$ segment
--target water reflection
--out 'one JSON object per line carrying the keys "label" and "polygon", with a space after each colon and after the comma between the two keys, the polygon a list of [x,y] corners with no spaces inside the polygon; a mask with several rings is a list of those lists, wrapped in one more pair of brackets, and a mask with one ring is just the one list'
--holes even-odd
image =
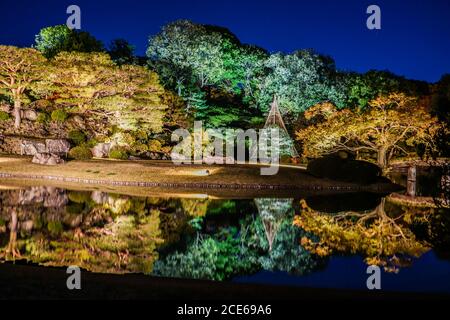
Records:
{"label": "water reflection", "polygon": [[109,273],[143,273],[161,276],[201,279],[226,280],[242,275],[250,275],[262,270],[287,273],[300,276],[326,268],[329,257],[333,255],[362,255],[368,264],[379,264],[389,271],[397,272],[400,268],[407,267],[427,251],[434,250],[441,258],[448,258],[450,245],[450,217],[443,208],[415,208],[397,203],[390,196],[383,198],[369,194],[345,194],[330,196],[315,196],[304,199],[286,198],[263,198],[244,200],[197,198],[156,198],[134,197],[95,191],[78,191],[49,187],[30,187],[21,189],[0,190],[0,261],[25,260],[45,266],[60,266],[77,265],[90,271]]}

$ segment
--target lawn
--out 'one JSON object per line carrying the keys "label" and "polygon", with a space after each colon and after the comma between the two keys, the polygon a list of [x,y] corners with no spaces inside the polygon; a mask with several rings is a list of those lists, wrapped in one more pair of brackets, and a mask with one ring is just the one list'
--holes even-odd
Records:
{"label": "lawn", "polygon": [[[161,192],[165,190],[170,194],[174,191],[184,193],[189,189],[189,193],[208,190],[209,195],[211,190],[219,189],[223,192],[240,193],[236,190],[332,190],[336,191],[341,190],[360,190],[378,192],[389,192],[393,185],[382,183],[366,186],[361,186],[352,183],[340,182],[315,177],[307,173],[304,168],[292,166],[280,166],[278,174],[271,176],[261,176],[260,171],[260,166],[243,164],[233,165],[175,165],[170,161],[129,161],[107,160],[71,161],[65,164],[56,166],[44,166],[31,163],[30,157],[0,156],[0,173],[4,182],[11,181],[20,181],[30,184],[45,180],[45,184],[59,184],[63,183],[75,186],[95,186],[95,189],[107,189],[111,191],[124,189],[131,190],[137,190],[141,188],[149,188],[155,191]],[[210,175],[204,174],[207,169]]]}

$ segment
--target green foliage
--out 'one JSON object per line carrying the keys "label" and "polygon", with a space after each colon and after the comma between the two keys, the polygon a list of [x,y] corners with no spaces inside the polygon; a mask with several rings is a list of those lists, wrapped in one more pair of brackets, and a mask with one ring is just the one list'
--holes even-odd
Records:
{"label": "green foliage", "polygon": [[50,122],[51,118],[49,114],[45,112],[39,112],[37,117],[36,121],[41,124],[46,124]]}
{"label": "green foliage", "polygon": [[431,97],[431,105],[432,113],[438,117],[438,119],[447,125],[444,129],[444,126],[439,132],[437,136],[437,146],[441,156],[446,157],[450,157],[450,131],[449,127],[450,121],[450,74],[444,74],[435,86],[434,91]]}
{"label": "green foliage", "polygon": [[51,117],[52,121],[58,122],[59,123],[63,123],[68,117],[68,115],[66,111],[62,109],[57,109],[53,111],[52,110]]}
{"label": "green foliage", "polygon": [[91,150],[87,147],[83,145],[82,145],[72,148],[69,152],[69,157],[76,160],[87,160],[92,158],[93,156]]}
{"label": "green foliage", "polygon": [[134,46],[130,45],[127,40],[123,39],[114,39],[110,44],[108,52],[114,62],[119,65],[126,64],[135,64],[137,59],[135,59],[134,54]]}
{"label": "green foliage", "polygon": [[69,132],[68,136],[69,140],[70,140],[77,146],[81,145],[81,144],[86,142],[87,138],[85,133],[81,131],[77,130],[73,130]]}
{"label": "green foliage", "polygon": [[58,25],[56,26],[52,26],[41,29],[39,33],[35,38],[35,48],[42,52],[47,58],[51,58],[55,56],[59,53],[65,51],[72,52],[70,51],[85,52],[100,52],[104,50],[102,43],[87,32],[70,29],[65,25]]}
{"label": "green foliage", "polygon": [[123,160],[127,160],[129,156],[128,157],[128,152],[125,148],[121,147],[116,147],[112,149],[109,154],[109,157],[113,159]]}
{"label": "green foliage", "polygon": [[62,223],[59,221],[51,221],[47,223],[47,228],[51,235],[56,236],[60,234],[61,234],[64,229]]}
{"label": "green foliage", "polygon": [[381,95],[386,95],[392,92],[402,92],[412,96],[423,95],[428,94],[428,87],[427,83],[419,81],[409,80],[394,74],[388,71],[383,71],[371,70],[363,74],[353,72],[341,73],[337,74],[337,82],[336,84],[341,92],[345,95],[345,107],[358,108],[363,109],[367,107],[370,101]]}
{"label": "green foliage", "polygon": [[[46,60],[39,51],[31,48],[19,48],[12,46],[8,46],[0,45],[0,95],[6,94],[10,100],[14,101],[14,108],[19,111],[20,111],[22,103],[28,101],[27,93],[32,87],[36,83],[44,77],[47,73],[46,66],[47,68]],[[15,112],[15,128],[19,128],[21,123],[21,112]]]}
{"label": "green foliage", "polygon": [[162,145],[160,141],[153,139],[155,140],[150,140],[148,146],[148,151],[153,152],[160,152],[161,150]]}
{"label": "green foliage", "polygon": [[176,252],[162,260],[157,261],[154,266],[154,274],[162,276],[166,276],[182,278],[208,279],[221,281],[241,272],[246,273],[251,272],[255,267],[255,260],[243,259],[243,251],[240,251],[239,240],[235,238],[236,230],[232,230],[229,234],[224,235],[224,238],[220,239],[213,237],[208,237],[190,246],[185,253]]}
{"label": "green foliage", "polygon": [[312,236],[301,229],[292,225],[291,219],[287,219],[282,222],[279,228],[271,250],[265,255],[260,257],[259,261],[264,270],[275,271],[282,271],[290,273],[290,274],[303,275],[310,273],[324,265],[324,260],[319,259],[310,252],[300,245],[299,240],[303,237],[311,238]]}
{"label": "green foliage", "polygon": [[271,55],[266,61],[265,66],[268,70],[267,75],[261,79],[260,84],[261,90],[257,96],[257,100],[260,107],[266,111],[273,99],[274,95],[278,97],[281,113],[288,116],[288,118],[294,119],[298,114],[319,102],[327,100],[333,102],[336,106],[344,107],[344,95],[337,89],[335,80],[336,74],[334,61],[329,57],[320,55],[310,50],[302,50],[287,55],[279,53]]}
{"label": "green foliage", "polygon": [[80,204],[86,203],[90,203],[91,201],[91,192],[75,191],[71,191],[68,193],[68,197],[70,201]]}
{"label": "green foliage", "polygon": [[0,121],[6,121],[10,119],[10,117],[9,113],[8,113],[4,111],[0,111]]}
{"label": "green foliage", "polygon": [[[218,127],[234,125],[245,113],[250,111],[242,107],[254,102],[254,93],[258,85],[256,79],[264,70],[264,61],[268,54],[262,49],[241,44],[234,34],[223,28],[197,24],[184,20],[180,20],[165,26],[159,34],[150,38],[147,55],[150,59],[150,66],[160,75],[163,85],[177,92],[187,103],[187,109],[194,109],[196,119],[205,121],[208,127]],[[215,102],[213,98],[206,95],[206,89],[213,87],[229,96],[235,96],[239,101],[237,105]]]}

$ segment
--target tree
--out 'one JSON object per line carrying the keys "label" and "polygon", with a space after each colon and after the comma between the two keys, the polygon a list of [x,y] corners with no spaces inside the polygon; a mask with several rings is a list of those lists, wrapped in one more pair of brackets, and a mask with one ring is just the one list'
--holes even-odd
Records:
{"label": "tree", "polygon": [[367,72],[362,74],[354,72],[338,72],[336,75],[336,82],[337,90],[345,96],[344,100],[344,104],[346,107],[363,109],[367,107],[370,101],[381,95],[386,95],[392,92],[403,92],[408,95],[413,96],[421,96],[429,94],[428,83],[422,81],[410,80],[387,71],[374,70],[370,70]]}
{"label": "tree", "polygon": [[438,139],[437,143],[441,156],[446,157],[450,157],[450,89],[450,74],[444,74],[441,78],[437,84],[433,85],[433,92],[431,96],[431,105],[432,113],[437,116],[439,120],[441,120],[445,124],[442,128],[438,134]]}
{"label": "tree", "polygon": [[54,57],[59,53],[65,51],[72,52],[70,51],[85,52],[100,52],[104,51],[103,43],[87,32],[71,29],[64,25],[58,25],[56,26],[52,26],[41,29],[39,33],[35,38],[35,48],[42,52],[45,57],[50,58]]}
{"label": "tree", "polygon": [[334,62],[331,58],[320,55],[312,51],[304,50],[295,52],[287,55],[279,53],[271,55],[266,61],[265,66],[268,70],[267,75],[260,79],[260,89],[257,96],[258,105],[262,108],[267,108],[275,95],[279,98],[280,110],[287,120],[292,120],[301,112],[306,110],[317,103],[324,101],[330,101],[342,108],[344,95],[339,93],[334,84],[335,70]]}
{"label": "tree", "polygon": [[107,53],[94,53],[62,52],[51,61],[51,70],[47,82],[43,84],[54,101],[61,107],[70,108],[75,111],[107,119],[110,124],[118,126],[120,129],[134,131],[140,129],[152,132],[160,132],[163,125],[163,117],[167,107],[163,102],[162,97],[165,89],[160,85],[157,74],[140,66],[130,65],[116,66]]}
{"label": "tree", "polygon": [[388,95],[383,95],[371,101],[367,110],[345,110],[329,112],[325,121],[297,131],[297,138],[303,145],[303,155],[307,157],[315,157],[343,150],[354,152],[367,152],[376,154],[378,166],[385,168],[394,154],[408,154],[412,148],[420,144],[433,151],[435,147],[433,138],[440,127],[439,120],[428,113],[423,105],[419,104],[415,98],[409,97],[402,93],[392,93]]}
{"label": "tree", "polygon": [[119,65],[126,64],[136,64],[134,53],[135,47],[129,44],[127,40],[123,39],[114,39],[110,44],[108,52],[114,62]]}
{"label": "tree", "polygon": [[[181,20],[166,25],[159,34],[150,38],[147,54],[150,66],[154,70],[160,75],[162,83],[165,87],[175,91],[186,101],[188,111],[193,111],[197,120],[205,121],[207,126],[214,127],[229,126],[238,121],[242,117],[247,118],[249,111],[242,105],[255,104],[255,99],[257,88],[257,79],[264,70],[264,60],[267,55],[265,51],[254,46],[243,45],[231,32],[223,28],[213,26],[196,24],[185,20]],[[238,107],[234,102],[239,100]]]}
{"label": "tree", "polygon": [[22,103],[26,90],[28,90],[32,84],[41,78],[44,71],[44,67],[46,60],[37,50],[29,48],[19,48],[11,46],[0,46],[0,88],[6,89],[10,94],[14,104],[15,128],[19,128],[21,123],[21,109]]}
{"label": "tree", "polygon": [[223,61],[221,52],[222,40],[218,34],[209,32],[204,26],[192,23],[185,20],[180,20],[165,26],[159,34],[150,38],[149,46],[147,52],[147,56],[154,62],[162,61],[163,65],[168,63],[170,66],[174,66],[174,83],[178,88],[192,79],[185,78],[187,71],[191,73],[195,82],[201,87],[208,85],[217,83],[220,79],[223,69]]}
{"label": "tree", "polygon": [[37,90],[46,91],[45,94],[54,102],[62,107],[75,107],[77,111],[84,112],[89,109],[94,101],[112,90],[111,83],[114,76],[114,64],[108,55],[104,53],[61,52],[50,61],[48,76],[44,78]]}

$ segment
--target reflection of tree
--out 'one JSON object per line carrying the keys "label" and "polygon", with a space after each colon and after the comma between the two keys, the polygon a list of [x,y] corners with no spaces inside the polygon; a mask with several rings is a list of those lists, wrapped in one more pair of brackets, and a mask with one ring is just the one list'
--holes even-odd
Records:
{"label": "reflection of tree", "polygon": [[[8,196],[11,216],[5,220],[6,207],[2,205],[0,212],[0,218],[6,221],[4,231],[10,231],[10,240],[7,246],[0,250],[2,259],[9,260],[19,257],[40,264],[48,266],[58,266],[77,265],[90,271],[115,273],[136,272],[151,273],[154,261],[158,259],[157,249],[163,241],[160,229],[160,212],[157,208],[147,205],[145,198],[133,198],[117,196],[107,196],[105,203],[98,204],[91,200],[90,193],[70,192],[68,206],[56,207],[43,207],[42,203],[31,201],[24,202],[19,199],[22,192],[18,196],[13,193]],[[58,201],[62,206],[65,202]]]}
{"label": "reflection of tree", "polygon": [[264,227],[265,232],[269,245],[269,251],[272,251],[273,244],[279,228],[283,219],[290,209],[292,209],[292,205],[293,199],[287,199],[265,198],[254,199],[256,205]]}
{"label": "reflection of tree", "polygon": [[5,251],[5,258],[8,260],[12,259],[13,260],[14,260],[21,257],[20,252],[17,248],[17,237],[18,223],[18,219],[16,210],[12,208],[10,211],[11,211],[10,232],[9,242],[7,247]]}
{"label": "reflection of tree", "polygon": [[176,251],[170,254],[163,259],[156,262],[154,266],[154,274],[161,276],[183,278],[221,280],[228,279],[237,274],[244,273],[250,273],[258,267],[254,252],[249,249],[243,242],[236,228],[230,228],[217,233],[211,236],[198,234],[196,240],[192,239],[185,251]]}
{"label": "reflection of tree", "polygon": [[207,211],[210,200],[206,199],[182,199],[180,200],[182,207],[187,214],[193,217],[201,217],[205,216]]}
{"label": "reflection of tree", "polygon": [[447,208],[416,207],[401,206],[401,210],[405,212],[405,215],[409,216],[411,220],[411,229],[417,237],[417,238],[430,244],[437,256],[444,259],[450,260],[450,210]]}
{"label": "reflection of tree", "polygon": [[408,262],[410,257],[418,257],[427,251],[428,247],[423,243],[417,240],[414,234],[409,227],[410,217],[402,213],[392,217],[385,212],[386,202],[383,198],[381,203],[375,210],[367,212],[343,212],[332,216],[313,211],[302,201],[303,212],[295,218],[294,224],[299,227],[318,236],[320,240],[316,242],[303,238],[301,243],[312,251],[322,256],[328,255],[335,251],[347,253],[357,253],[365,256],[365,261],[369,264],[383,265],[387,271],[397,271],[398,267]]}
{"label": "reflection of tree", "polygon": [[323,265],[323,261],[300,245],[300,240],[304,237],[311,237],[307,233],[292,224],[292,217],[286,217],[281,223],[275,240],[269,251],[258,259],[263,269],[271,271],[284,271],[293,274],[300,274],[300,275],[309,273]]}
{"label": "reflection of tree", "polygon": [[[220,280],[229,279],[240,274],[249,274],[263,269],[273,271],[285,271],[291,273],[304,274],[317,268],[320,264],[321,259],[307,251],[299,245],[300,238],[308,234],[292,225],[292,216],[289,212],[292,207],[292,199],[255,199],[260,213],[256,216],[248,215],[241,219],[238,227],[232,226],[211,228],[216,231],[212,234],[197,233],[197,236],[189,240],[184,250],[178,250],[169,254],[155,263],[154,273],[161,276],[172,277],[206,279]],[[267,225],[277,227],[268,230]],[[277,230],[272,235],[269,230]]]}

